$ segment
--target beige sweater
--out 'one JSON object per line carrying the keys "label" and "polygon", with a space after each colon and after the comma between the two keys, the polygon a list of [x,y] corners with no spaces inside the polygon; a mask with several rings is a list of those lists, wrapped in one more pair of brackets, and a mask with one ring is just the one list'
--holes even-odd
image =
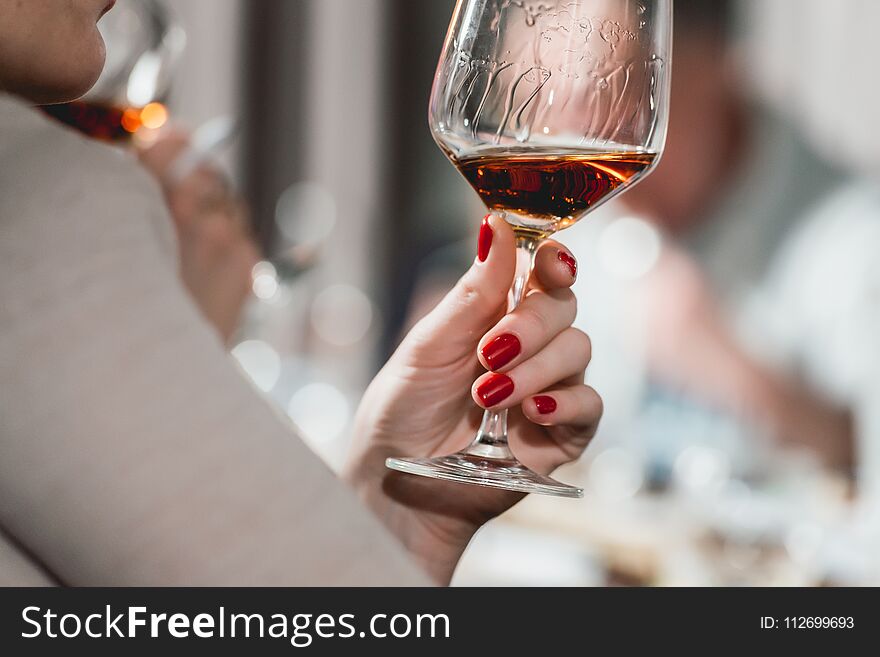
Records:
{"label": "beige sweater", "polygon": [[427,582],[399,545],[295,434],[291,427],[242,377],[177,280],[172,226],[156,184],[127,156],[52,124],[11,97],[0,94],[0,584],[145,585],[325,585],[422,584]]}

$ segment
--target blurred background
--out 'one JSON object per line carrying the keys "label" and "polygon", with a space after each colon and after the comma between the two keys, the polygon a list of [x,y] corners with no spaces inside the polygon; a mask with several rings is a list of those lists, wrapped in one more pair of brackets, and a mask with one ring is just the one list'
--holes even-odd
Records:
{"label": "blurred background", "polygon": [[[588,495],[581,503],[534,496],[479,533],[455,576],[459,585],[801,585],[880,584],[880,221],[880,86],[873,65],[873,27],[880,19],[880,5],[869,0],[676,0],[674,89],[668,153],[652,178],[560,236],[580,259],[578,325],[592,335],[594,356],[588,380],[605,398],[606,417],[586,457],[559,475],[562,480],[583,485]],[[238,118],[242,130],[220,160],[248,201],[262,260],[252,271],[253,290],[231,350],[248,375],[293,419],[311,446],[335,468],[343,461],[351,419],[363,390],[409,324],[427,310],[472,261],[481,207],[478,199],[435,146],[425,125],[431,82],[454,2],[445,0],[180,0],[168,4],[180,48],[163,102],[173,125],[192,131],[218,116]]]}

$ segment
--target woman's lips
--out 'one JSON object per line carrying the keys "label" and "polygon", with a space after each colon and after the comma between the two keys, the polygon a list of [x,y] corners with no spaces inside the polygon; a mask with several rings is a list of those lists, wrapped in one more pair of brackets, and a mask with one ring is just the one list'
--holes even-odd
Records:
{"label": "woman's lips", "polygon": [[109,0],[109,1],[103,10],[101,14],[102,17],[114,7],[116,3],[116,0]]}

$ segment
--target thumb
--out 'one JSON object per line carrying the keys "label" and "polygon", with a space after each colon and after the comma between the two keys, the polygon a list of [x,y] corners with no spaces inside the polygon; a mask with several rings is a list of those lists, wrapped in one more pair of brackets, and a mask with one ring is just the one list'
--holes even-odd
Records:
{"label": "thumb", "polygon": [[471,267],[436,307],[416,325],[404,342],[410,349],[410,355],[418,357],[420,364],[443,364],[473,353],[482,336],[506,313],[508,293],[514,277],[516,264],[515,236],[509,224],[499,215],[488,214],[482,223],[478,243],[478,254]]}

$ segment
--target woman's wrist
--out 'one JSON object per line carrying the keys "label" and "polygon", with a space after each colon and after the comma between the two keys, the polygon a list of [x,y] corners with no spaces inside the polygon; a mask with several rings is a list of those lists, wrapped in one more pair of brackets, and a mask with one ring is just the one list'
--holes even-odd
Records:
{"label": "woman's wrist", "polygon": [[343,478],[353,489],[358,497],[380,520],[401,543],[413,558],[437,584],[447,585],[466,547],[478,528],[458,519],[446,519],[441,528],[423,513],[394,498],[383,486],[384,464],[381,473],[370,467],[361,465],[350,468],[343,473]]}

